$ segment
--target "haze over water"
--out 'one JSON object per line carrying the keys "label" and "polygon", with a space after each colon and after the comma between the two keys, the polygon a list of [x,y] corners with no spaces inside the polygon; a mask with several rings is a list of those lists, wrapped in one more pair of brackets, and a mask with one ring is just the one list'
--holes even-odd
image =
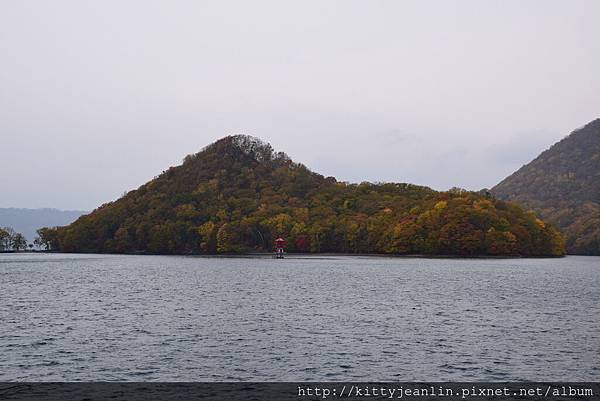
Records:
{"label": "haze over water", "polygon": [[598,257],[568,257],[560,259],[428,259],[377,257],[303,257],[283,259],[43,254],[1,254],[0,259],[0,355],[0,380],[65,381],[96,380],[156,381],[214,381],[237,380],[275,381],[298,380],[481,380],[498,381],[521,380],[600,380],[600,291],[600,266]]}

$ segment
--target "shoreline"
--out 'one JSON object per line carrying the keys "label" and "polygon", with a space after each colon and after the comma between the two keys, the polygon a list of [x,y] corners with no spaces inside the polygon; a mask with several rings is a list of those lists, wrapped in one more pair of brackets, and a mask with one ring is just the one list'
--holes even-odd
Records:
{"label": "shoreline", "polygon": [[[418,254],[389,254],[367,253],[286,253],[284,259],[303,259],[325,257],[343,257],[388,258],[425,259],[554,259],[563,258],[569,256],[600,256],[598,255],[584,255],[568,254],[555,256],[553,255],[534,255],[530,256],[516,255],[440,255]],[[209,254],[197,254],[193,253],[183,254],[156,254],[143,252],[135,253],[110,253],[76,252],[65,252],[38,250],[29,250],[25,251],[0,251],[0,254],[67,254],[90,255],[115,255],[138,256],[175,256],[217,258],[273,258],[273,253],[267,252],[252,252]]]}

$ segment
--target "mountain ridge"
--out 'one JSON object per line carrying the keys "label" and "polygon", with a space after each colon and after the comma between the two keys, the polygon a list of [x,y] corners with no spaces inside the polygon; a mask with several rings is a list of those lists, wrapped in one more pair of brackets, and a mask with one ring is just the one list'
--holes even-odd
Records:
{"label": "mountain ridge", "polygon": [[517,202],[536,211],[540,216],[558,227],[564,232],[566,238],[567,252],[575,254],[600,254],[600,117],[573,131],[491,189],[492,194],[501,199]]}

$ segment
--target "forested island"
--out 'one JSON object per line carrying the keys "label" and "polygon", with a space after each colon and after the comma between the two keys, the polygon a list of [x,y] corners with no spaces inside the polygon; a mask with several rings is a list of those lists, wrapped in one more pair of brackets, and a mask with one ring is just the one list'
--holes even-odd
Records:
{"label": "forested island", "polygon": [[487,255],[540,256],[560,256],[564,254],[564,241],[558,231],[515,203],[495,199],[487,193],[482,194],[458,189],[442,192],[406,183],[348,183],[318,174],[259,140],[244,134],[226,137],[185,158],[182,165],[170,168],[154,179],[113,202],[105,204],[66,227],[40,229],[40,240],[49,249],[62,252],[113,253],[194,254],[235,253],[272,251],[275,238],[280,236],[287,239],[287,252],[308,252],[445,255],[472,256]]}

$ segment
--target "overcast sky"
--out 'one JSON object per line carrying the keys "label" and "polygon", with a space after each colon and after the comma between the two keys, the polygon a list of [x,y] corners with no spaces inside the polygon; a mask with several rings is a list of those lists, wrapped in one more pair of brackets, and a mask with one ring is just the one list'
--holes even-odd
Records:
{"label": "overcast sky", "polygon": [[600,115],[600,0],[434,1],[210,1],[39,1],[3,0],[0,6],[0,207],[49,207],[90,210],[140,185],[215,140],[230,133],[247,133],[261,138],[317,172],[353,182],[368,181],[412,182],[444,190],[456,185],[470,189],[489,188],[569,132]]}

